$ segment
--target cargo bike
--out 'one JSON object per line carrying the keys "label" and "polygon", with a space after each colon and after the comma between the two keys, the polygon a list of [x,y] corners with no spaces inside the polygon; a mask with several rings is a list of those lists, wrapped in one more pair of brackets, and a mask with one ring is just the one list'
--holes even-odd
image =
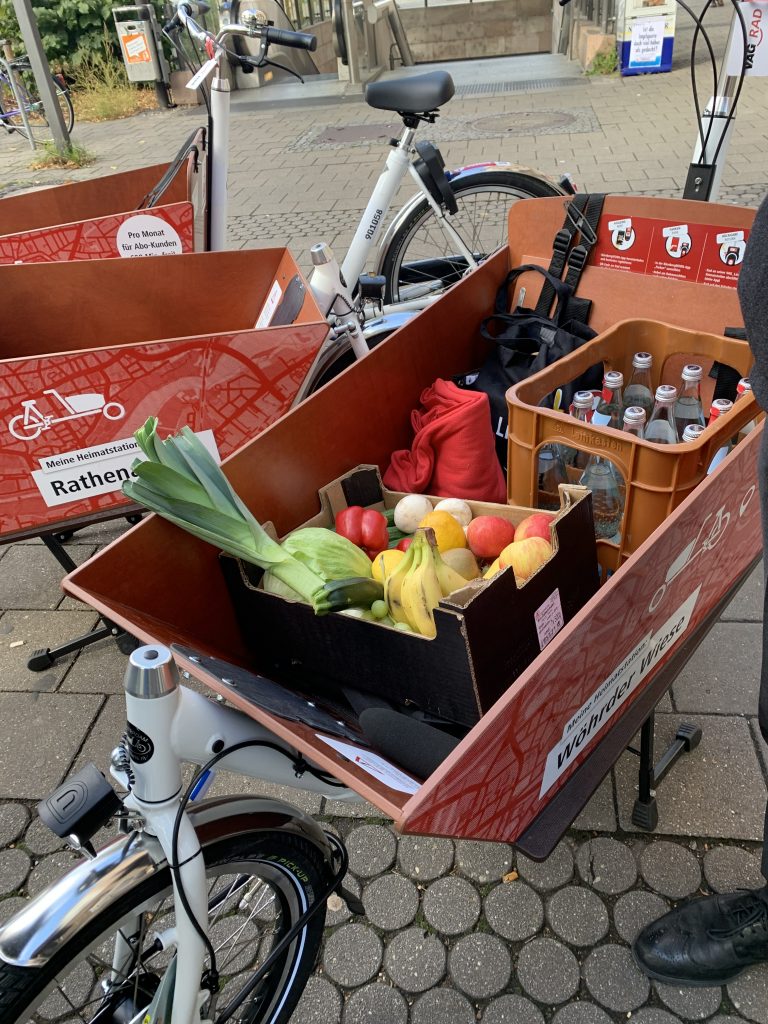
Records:
{"label": "cargo bike", "polygon": [[[343,799],[365,798],[392,819],[400,832],[510,842],[533,859],[545,859],[639,729],[643,731],[638,819],[653,827],[653,788],[679,751],[696,744],[696,734],[684,731],[659,765],[653,764],[653,709],[760,557],[761,541],[756,465],[761,423],[707,476],[711,445],[698,452],[699,483],[662,498],[674,506],[658,525],[633,527],[631,552],[599,543],[602,586],[544,642],[540,653],[495,697],[476,676],[476,724],[427,780],[416,780],[365,748],[346,722],[315,701],[287,700],[283,689],[270,690],[253,636],[244,635],[214,549],[153,515],[68,577],[64,587],[147,643],[132,655],[125,681],[129,725],[111,769],[129,793],[120,800],[94,768],[68,781],[43,807],[45,819],[87,855],[82,864],[30,904],[0,931],[0,1003],[5,1021],[27,1021],[37,1007],[56,1005],[74,1021],[154,1021],[173,1018],[174,1023],[287,1020],[314,963],[328,894],[339,888],[354,913],[363,908],[342,886],[347,859],[339,839],[289,803],[253,797],[201,798],[209,770],[221,768]],[[538,200],[513,207],[509,250],[498,253],[370,355],[242,447],[225,462],[228,479],[254,514],[281,535],[318,515],[318,492],[359,465],[385,466],[392,451],[407,445],[409,412],[432,380],[466,371],[485,351],[476,330],[510,267],[547,261],[546,244],[563,220],[561,200]],[[748,237],[753,210],[616,196],[605,199],[606,245],[598,245],[583,276],[583,290],[594,302],[592,325],[607,336],[642,301],[673,329],[716,338],[742,323],[735,288],[653,271],[648,258],[642,272],[615,265],[608,224],[631,218],[638,245],[663,225],[686,223],[694,243],[734,231]],[[106,818],[119,813],[125,833],[95,854],[89,841]],[[518,427],[511,395],[510,446],[540,443]],[[192,677],[229,702],[228,709],[180,683]],[[205,766],[183,793],[182,760]],[[350,620],[349,653],[364,643],[364,624]],[[556,419],[562,440],[573,440],[567,418]],[[471,645],[475,639],[459,628],[455,636]]]}

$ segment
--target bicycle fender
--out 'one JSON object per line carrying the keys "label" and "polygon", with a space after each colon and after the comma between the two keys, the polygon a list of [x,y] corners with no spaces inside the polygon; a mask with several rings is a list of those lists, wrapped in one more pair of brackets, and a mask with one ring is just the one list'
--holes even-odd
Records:
{"label": "bicycle fender", "polygon": [[[559,188],[549,177],[539,171],[505,162],[495,161],[462,166],[447,173],[448,180],[452,183],[468,177],[501,171],[514,171],[520,174],[545,183],[550,187]],[[393,238],[418,205],[424,201],[424,194],[420,191],[413,195],[395,215],[380,239],[373,274],[381,274],[386,255]],[[568,194],[561,189],[563,195]]]}
{"label": "bicycle fender", "polygon": [[[95,858],[81,862],[67,874],[43,891],[0,929],[0,960],[17,967],[40,967],[50,961],[96,914],[117,903],[137,885],[166,867],[166,859],[158,840],[148,833],[133,833],[119,838],[98,852]],[[257,797],[233,796],[206,800],[187,811],[203,850],[214,844],[246,834],[279,830],[298,834],[313,842],[330,868],[333,850],[322,829],[308,814],[283,801]]]}

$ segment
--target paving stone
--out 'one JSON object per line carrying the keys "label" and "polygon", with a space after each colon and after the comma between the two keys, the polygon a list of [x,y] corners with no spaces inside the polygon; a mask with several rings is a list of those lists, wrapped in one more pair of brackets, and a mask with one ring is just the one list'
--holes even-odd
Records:
{"label": "paving stone", "polygon": [[330,982],[317,976],[311,976],[308,981],[294,1012],[290,1018],[291,1024],[335,1024],[341,1020],[341,1013],[342,997]]}
{"label": "paving stone", "polygon": [[390,868],[394,862],[397,851],[397,841],[390,830],[380,825],[365,825],[354,828],[349,835],[346,843],[349,855],[349,867],[354,874],[366,878],[375,876]]}
{"label": "paving stone", "polygon": [[574,865],[573,855],[567,842],[561,841],[546,860],[541,862],[536,862],[521,854],[517,855],[517,868],[520,876],[536,889],[540,891],[547,891],[555,889],[569,882],[572,877]]}
{"label": "paving stone", "polygon": [[722,991],[720,987],[693,988],[688,986],[670,985],[654,982],[654,987],[660,999],[671,1011],[688,1020],[702,1020],[710,1016],[719,1008],[722,1001]]}
{"label": "paving stone", "polygon": [[465,840],[457,841],[455,859],[456,867],[467,877],[479,883],[485,883],[497,881],[510,871],[513,863],[513,855],[511,847],[503,843],[480,842]]}
{"label": "paving stone", "polygon": [[453,989],[444,987],[433,989],[425,993],[415,1003],[411,1012],[411,1024],[475,1024],[475,1015],[473,1007],[465,997]]}
{"label": "paving stone", "polygon": [[614,832],[617,824],[615,811],[612,774],[609,773],[595,792],[582,811],[573,822],[572,826],[573,830]]}
{"label": "paving stone", "polygon": [[[67,674],[60,688],[61,692],[104,693],[120,694],[124,704],[123,683],[128,662],[128,656],[121,652],[114,639],[109,638],[89,646],[85,652],[79,656]],[[83,606],[77,601],[78,607]]]}
{"label": "paving stone", "polygon": [[734,1006],[742,1016],[759,1024],[768,1024],[768,964],[762,964],[750,968],[727,986],[727,993]]}
{"label": "paving stone", "polygon": [[523,946],[518,955],[516,967],[518,980],[527,994],[539,1002],[550,1004],[559,1004],[571,998],[579,987],[579,965],[573,953],[558,941],[545,937],[532,940]]}
{"label": "paving stone", "polygon": [[454,860],[454,845],[452,840],[418,836],[403,836],[398,843],[398,865],[405,874],[417,881],[427,882],[446,874],[451,870]]}
{"label": "paving stone", "polygon": [[694,656],[676,678],[672,689],[676,710],[682,713],[736,714],[757,707],[760,675],[760,659],[755,657],[755,651],[760,650],[762,639],[762,624],[758,622],[750,623],[729,622],[716,624],[704,640]]}
{"label": "paving stone", "polygon": [[606,936],[609,925],[609,918],[606,906],[595,893],[584,887],[568,886],[553,894],[547,905],[547,919],[552,930],[567,943],[577,946],[588,946],[594,945]]}
{"label": "paving stone", "polygon": [[444,975],[446,966],[446,950],[440,940],[418,928],[413,927],[394,936],[387,945],[384,961],[385,969],[396,986],[407,993],[421,993],[437,985]]}
{"label": "paving stone", "polygon": [[68,849],[59,851],[40,860],[34,867],[27,882],[26,888],[29,895],[34,896],[56,881],[66,873],[76,867],[81,859],[74,851]]}
{"label": "paving stone", "polygon": [[47,795],[61,782],[103,699],[95,695],[24,693],[0,694],[0,718],[6,735],[21,735],[34,737],[34,743],[13,744],[7,743],[0,746],[0,798],[7,797],[38,800]]}
{"label": "paving stone", "polygon": [[439,932],[446,935],[455,935],[471,930],[479,918],[481,906],[480,898],[475,888],[467,881],[459,877],[451,876],[436,880],[430,885],[423,899],[423,910],[428,923]]}
{"label": "paving stone", "polygon": [[669,909],[667,902],[655,893],[639,890],[624,894],[617,901],[613,909],[614,923],[618,933],[624,941],[631,944],[639,933],[646,925],[664,915]]}
{"label": "paving stone", "polygon": [[[338,893],[334,893],[327,901],[326,920],[326,928],[330,927],[334,927],[348,920],[352,915],[344,899]],[[359,882],[351,874],[347,873],[344,878],[343,883],[344,887],[354,895],[359,897],[361,892],[361,887]]]}
{"label": "paving stone", "polygon": [[721,621],[733,620],[738,621],[750,621],[757,622],[762,620],[764,599],[764,567],[762,561],[755,568],[721,615]]}
{"label": "paving stone", "polygon": [[393,987],[380,983],[373,983],[352,993],[344,1008],[343,1020],[344,1024],[408,1024],[408,1006],[403,996]]}
{"label": "paving stone", "polygon": [[725,893],[741,888],[750,889],[763,887],[765,881],[760,870],[760,861],[758,857],[736,846],[718,846],[705,853],[703,864],[704,876],[709,886],[714,892]]}
{"label": "paving stone", "polygon": [[[702,741],[694,751],[685,754],[663,781],[658,802],[659,822],[656,830],[659,834],[752,840],[762,841],[765,807],[765,785],[761,767],[750,732],[749,724],[741,717],[707,715],[686,715],[686,720],[702,729]],[[628,832],[643,831],[630,821],[637,783],[637,757],[625,752],[615,770],[621,829]],[[681,716],[657,714],[656,719],[656,748],[660,753],[672,739]]]}
{"label": "paving stone", "polygon": [[29,873],[32,866],[30,858],[23,850],[16,848],[14,849],[0,850],[0,893],[6,894],[15,892],[21,888]]}
{"label": "paving stone", "polygon": [[583,966],[584,977],[589,991],[593,998],[608,1009],[625,1013],[639,1008],[647,999],[650,989],[650,983],[634,964],[630,950],[621,946],[608,944],[591,951]]}
{"label": "paving stone", "polygon": [[[64,596],[61,586],[64,571],[50,551],[45,546],[35,547],[13,545],[3,559],[3,571],[0,575],[0,607],[4,609],[40,610],[57,608]],[[65,550],[79,566],[96,551],[96,545],[68,544]]]}
{"label": "paving stone", "polygon": [[[648,1007],[640,1010],[632,1015],[633,1024],[679,1024],[680,1018],[673,1015],[667,1011],[654,1007]],[[725,1018],[713,1018],[710,1024],[712,1024],[719,1019],[724,1022]]]}
{"label": "paving stone", "polygon": [[29,826],[24,836],[23,845],[38,857],[63,849],[66,845],[64,841],[55,835],[38,817],[34,817]]}
{"label": "paving stone", "polygon": [[540,1010],[533,1003],[521,996],[507,994],[499,997],[488,1004],[482,1015],[482,1024],[544,1024],[544,1018]]}
{"label": "paving stone", "polygon": [[22,897],[15,896],[11,896],[0,900],[0,924],[4,923],[21,910],[25,906],[28,901]]}
{"label": "paving stone", "polygon": [[[259,797],[266,797],[282,801],[300,809],[311,815],[320,814],[324,800],[319,794],[289,786],[278,785],[258,778],[250,778],[225,771],[217,772],[216,778],[208,793],[209,797],[228,795],[251,795]],[[99,718],[98,726],[104,729],[104,746],[108,746],[108,724],[104,721],[107,708]],[[108,708],[112,699],[108,697]],[[115,698],[123,703],[122,698]]]}
{"label": "paving stone", "polygon": [[[52,612],[15,610],[5,612],[0,620],[0,691],[14,691],[48,693],[54,691],[67,673],[74,659],[74,654],[61,657],[51,666],[40,672],[32,672],[27,667],[27,662],[35,650],[45,648],[52,649],[81,635],[89,632],[98,619],[96,613],[89,611],[60,611]],[[20,641],[20,646],[10,647]]]}
{"label": "paving stone", "polygon": [[449,972],[456,986],[473,999],[485,999],[495,996],[505,988],[510,977],[511,965],[510,955],[504,943],[498,937],[488,934],[478,933],[463,937],[458,941],[449,954]]}
{"label": "paving stone", "polygon": [[374,925],[385,930],[397,930],[408,926],[413,920],[418,909],[419,895],[417,888],[411,881],[398,874],[391,873],[378,878],[365,887],[363,901],[367,919]]}
{"label": "paving stone", "polygon": [[0,848],[16,841],[25,829],[30,819],[30,813],[24,805],[13,803],[5,803],[0,808]]}
{"label": "paving stone", "polygon": [[343,818],[372,818],[383,817],[381,810],[365,800],[350,800],[326,799],[323,810],[325,814]]}
{"label": "paving stone", "polygon": [[558,1010],[552,1019],[552,1024],[610,1024],[610,1019],[604,1011],[595,1005],[582,1002],[574,1002]]}
{"label": "paving stone", "polygon": [[576,863],[582,879],[599,892],[614,895],[625,891],[635,883],[637,876],[637,867],[633,852],[624,844],[610,838],[595,838],[584,843],[577,852]]}
{"label": "paving stone", "polygon": [[540,930],[544,921],[544,904],[538,894],[524,882],[517,881],[499,884],[486,896],[484,906],[486,919],[494,931],[509,941],[520,941],[530,937]]}
{"label": "paving stone", "polygon": [[370,980],[378,971],[382,960],[382,948],[381,941],[372,928],[362,924],[353,923],[343,925],[327,939],[323,953],[323,966],[326,974],[334,981],[346,987],[353,987],[361,985]]}
{"label": "paving stone", "polygon": [[701,882],[701,872],[698,861],[693,853],[678,844],[657,840],[647,846],[640,857],[640,870],[647,884],[661,894],[674,899],[681,899],[697,891]]}

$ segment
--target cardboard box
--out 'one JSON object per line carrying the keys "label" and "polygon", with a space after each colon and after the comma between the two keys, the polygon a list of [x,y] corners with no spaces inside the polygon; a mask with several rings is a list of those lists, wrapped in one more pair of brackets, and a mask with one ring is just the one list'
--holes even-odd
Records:
{"label": "cardboard box", "polygon": [[[444,599],[435,611],[437,634],[434,640],[338,614],[318,617],[309,605],[289,601],[259,589],[262,572],[257,567],[223,555],[222,566],[245,643],[250,647],[259,670],[311,694],[321,679],[373,692],[397,703],[411,703],[460,725],[471,726],[480,718],[598,589],[596,550],[589,493],[582,487],[567,487],[562,494],[563,508],[553,519],[553,557],[520,588],[509,568],[490,581],[479,580]],[[403,495],[383,488],[377,467],[359,467],[320,491],[321,513],[303,526],[332,527],[336,513],[349,505],[392,509]],[[516,524],[536,510],[469,501],[474,515],[500,515]]]}

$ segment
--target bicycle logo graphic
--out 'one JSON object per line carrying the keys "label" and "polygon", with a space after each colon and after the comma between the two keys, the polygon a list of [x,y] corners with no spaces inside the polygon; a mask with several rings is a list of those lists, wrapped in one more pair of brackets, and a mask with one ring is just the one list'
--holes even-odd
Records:
{"label": "bicycle logo graphic", "polygon": [[42,432],[61,422],[102,414],[107,420],[118,420],[123,418],[126,412],[124,406],[116,401],[105,401],[103,394],[89,393],[63,396],[55,389],[46,389],[43,394],[52,396],[64,409],[66,415],[54,416],[42,413],[38,408],[36,399],[23,400],[21,404],[24,411],[11,419],[7,427],[13,436],[22,441],[31,441],[39,437]]}
{"label": "bicycle logo graphic", "polygon": [[[648,612],[654,612],[663,599],[669,585],[682,572],[701,554],[712,549],[717,545],[727,529],[731,519],[731,513],[722,505],[717,511],[708,515],[703,521],[696,538],[687,545],[669,567],[664,581],[652,597],[648,607]],[[756,487],[753,483],[743,496],[739,506],[738,514],[739,518],[743,515],[756,493]],[[709,533],[705,531],[709,523]]]}

